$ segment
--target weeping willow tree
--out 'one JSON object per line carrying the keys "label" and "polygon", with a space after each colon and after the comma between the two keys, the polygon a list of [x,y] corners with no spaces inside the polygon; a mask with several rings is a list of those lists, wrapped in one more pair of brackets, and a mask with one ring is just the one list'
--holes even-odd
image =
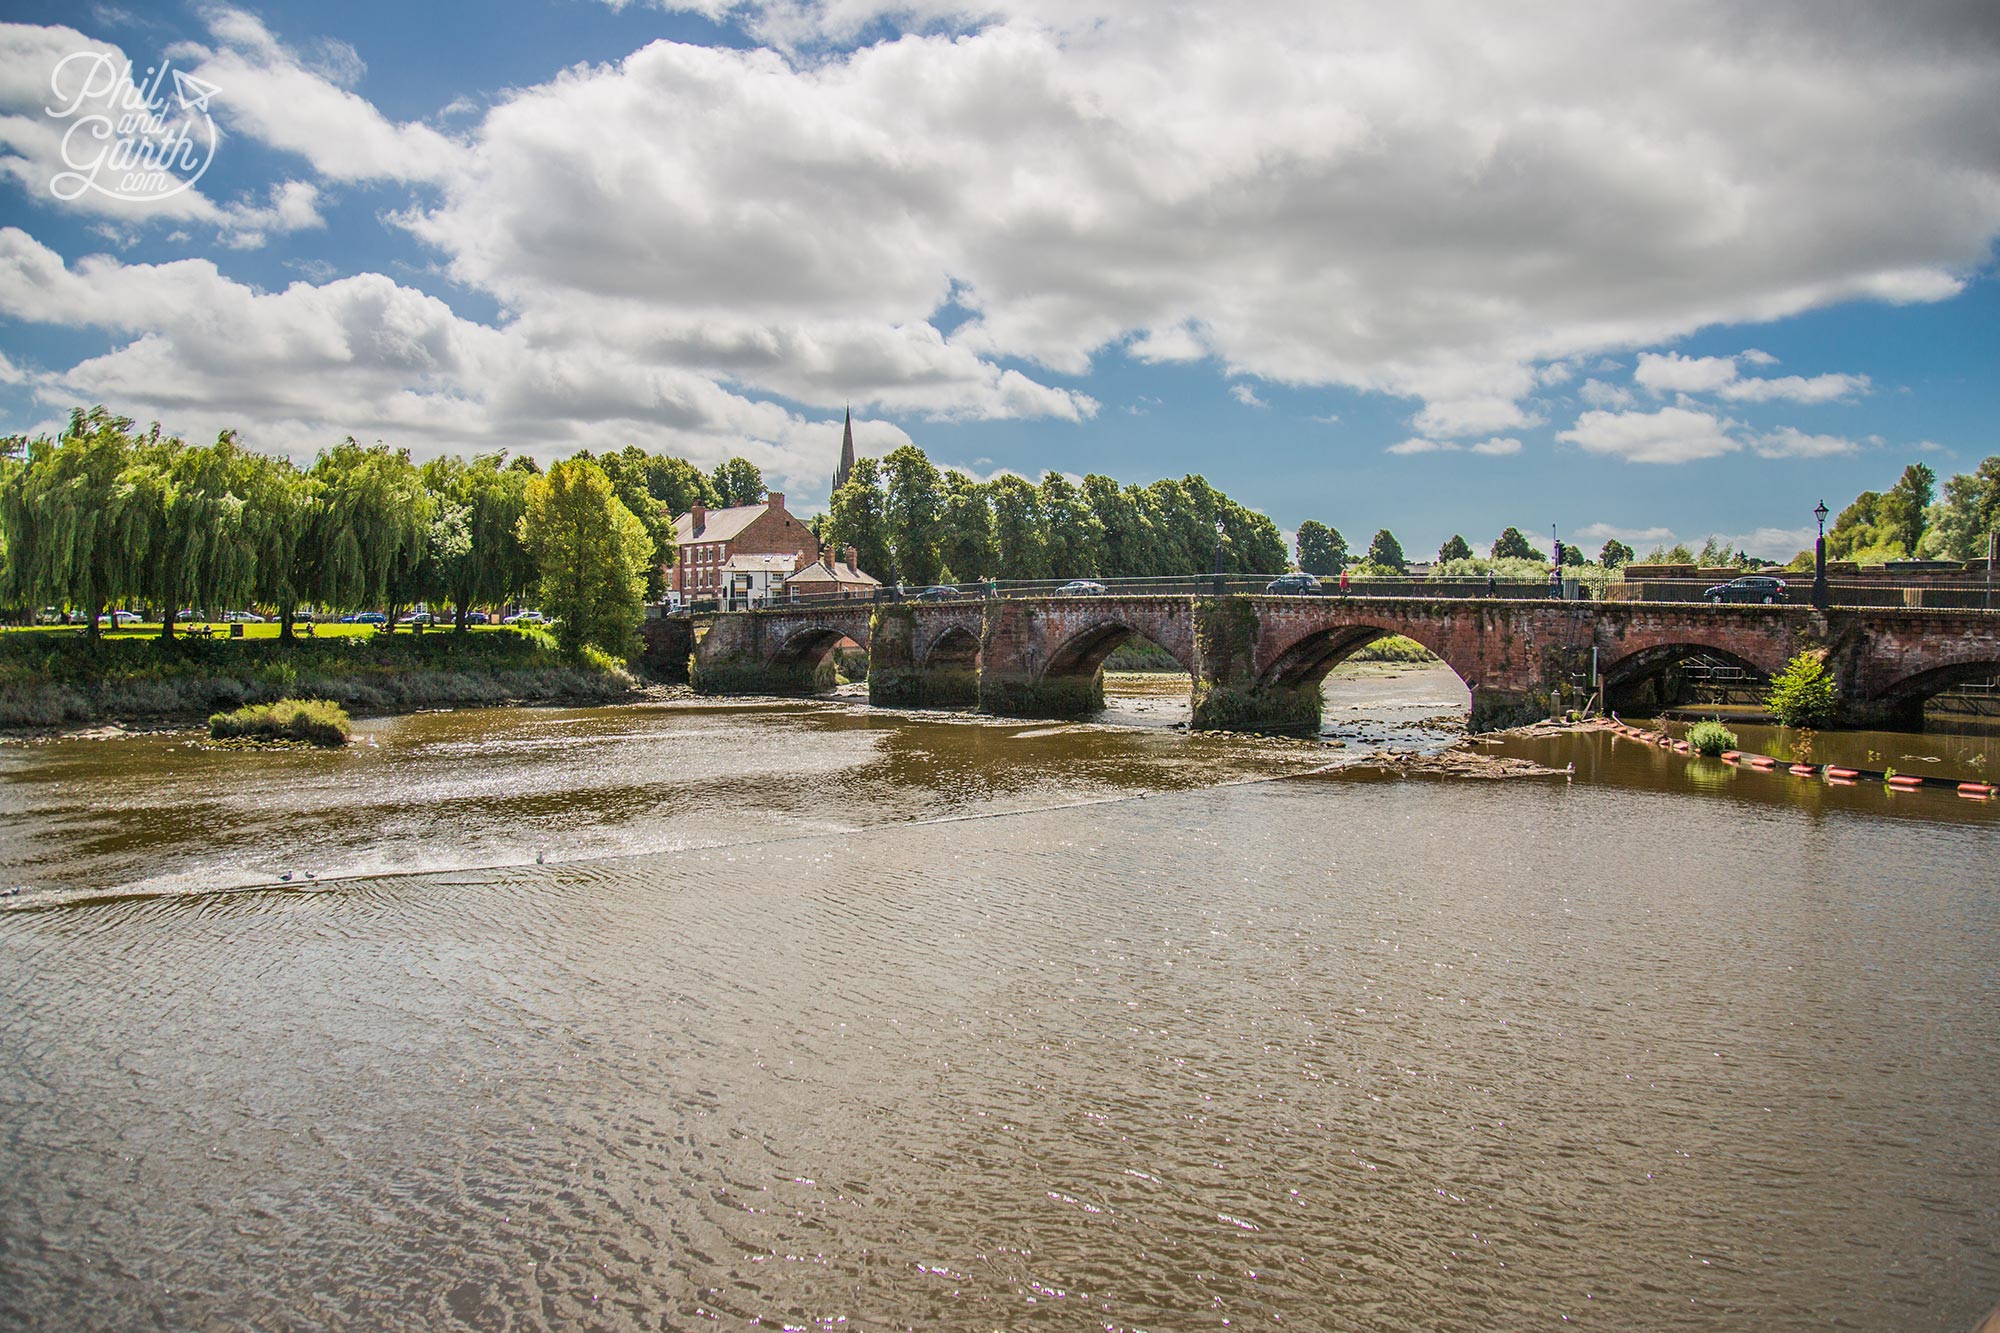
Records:
{"label": "weeping willow tree", "polygon": [[426,486],[450,520],[434,526],[432,557],[438,596],[452,603],[457,629],[465,630],[467,609],[478,603],[505,603],[525,593],[535,580],[535,565],[522,544],[518,530],[534,475],[525,469],[505,466],[503,454],[478,455],[468,463],[448,456],[425,464],[421,472]]}
{"label": "weeping willow tree", "polygon": [[97,639],[99,618],[110,601],[142,594],[151,541],[160,519],[161,491],[146,468],[135,465],[141,444],[157,447],[157,426],[152,437],[133,437],[133,423],[99,408],[73,411],[68,427],[56,438],[40,437],[28,442],[25,461],[7,475],[0,489],[0,525],[7,549],[0,599],[21,601],[31,606],[60,603],[86,612],[91,640]]}
{"label": "weeping willow tree", "polygon": [[383,604],[393,587],[405,587],[409,572],[426,554],[434,506],[407,451],[393,450],[380,443],[365,449],[350,438],[319,455],[309,474],[316,491],[308,514],[306,586],[314,600],[330,607],[353,608]]}
{"label": "weeping willow tree", "polygon": [[256,533],[263,516],[253,506],[249,480],[263,460],[240,449],[232,432],[225,431],[209,446],[188,446],[178,439],[152,440],[140,448],[130,473],[137,495],[144,495],[149,528],[143,582],[143,597],[162,606],[162,639],[172,639],[179,609],[247,605],[257,594],[261,554]]}

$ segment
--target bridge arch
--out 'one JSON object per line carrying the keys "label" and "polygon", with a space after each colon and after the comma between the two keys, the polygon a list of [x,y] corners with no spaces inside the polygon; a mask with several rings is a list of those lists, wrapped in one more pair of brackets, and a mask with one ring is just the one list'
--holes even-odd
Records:
{"label": "bridge arch", "polygon": [[1862,703],[1866,711],[1892,720],[1899,719],[1921,726],[1924,706],[1936,696],[1962,686],[2000,679],[2000,654],[1971,657],[1935,666],[1903,676]]}
{"label": "bridge arch", "polygon": [[1387,625],[1360,619],[1307,630],[1279,648],[1260,675],[1259,684],[1262,688],[1318,689],[1336,666],[1359,650],[1383,638],[1398,635],[1417,642],[1453,670],[1469,688],[1473,683],[1462,666],[1452,662],[1445,646],[1426,626],[1402,623]]}
{"label": "bridge arch", "polygon": [[1136,638],[1142,638],[1166,651],[1183,670],[1194,673],[1194,665],[1185,651],[1177,648],[1173,635],[1160,633],[1160,626],[1149,625],[1140,617],[1116,617],[1095,622],[1080,628],[1052,647],[1042,674],[1044,678],[1095,677],[1113,651]]}

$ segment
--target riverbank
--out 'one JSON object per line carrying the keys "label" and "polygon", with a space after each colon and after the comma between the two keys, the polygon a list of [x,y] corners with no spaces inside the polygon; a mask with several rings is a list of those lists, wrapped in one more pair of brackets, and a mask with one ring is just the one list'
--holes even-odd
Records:
{"label": "riverbank", "polygon": [[634,698],[641,682],[609,659],[582,663],[564,660],[545,635],[511,632],[268,640],[161,641],[150,638],[107,638],[93,645],[84,639],[41,635],[0,637],[0,731],[37,734],[72,727],[196,725],[215,712],[300,696],[329,699],[357,715],[386,715],[432,708],[541,703],[603,704]]}

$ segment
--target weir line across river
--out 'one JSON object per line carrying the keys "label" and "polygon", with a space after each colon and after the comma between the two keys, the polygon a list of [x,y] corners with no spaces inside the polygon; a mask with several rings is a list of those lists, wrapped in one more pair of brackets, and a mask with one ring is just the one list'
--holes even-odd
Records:
{"label": "weir line across river", "polygon": [[1118,646],[1135,637],[1152,641],[1192,676],[1191,725],[1200,731],[1306,731],[1319,725],[1322,680],[1339,662],[1375,639],[1402,634],[1437,655],[1469,686],[1471,729],[1485,731],[1549,716],[1560,700],[1600,686],[1608,700],[1692,656],[1716,657],[1768,678],[1801,651],[1822,650],[1837,684],[1844,725],[1920,726],[1925,699],[1967,682],[2000,676],[2000,613],[1975,610],[1726,605],[1463,598],[1348,598],[1233,594],[967,598],[936,601],[837,601],[670,617],[648,624],[650,658],[671,670],[683,663],[698,694],[811,694],[832,688],[834,649],[846,640],[869,652],[869,701],[882,706],[971,707],[998,715],[1062,718],[1085,715],[1104,705],[1103,663]]}

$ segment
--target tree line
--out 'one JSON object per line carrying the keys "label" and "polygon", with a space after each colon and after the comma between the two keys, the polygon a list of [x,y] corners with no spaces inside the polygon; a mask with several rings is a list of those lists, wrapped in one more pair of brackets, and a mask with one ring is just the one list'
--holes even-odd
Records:
{"label": "tree line", "polygon": [[859,459],[815,530],[830,553],[855,548],[860,568],[887,582],[922,585],[993,579],[1113,578],[1207,574],[1219,567],[1226,573],[1271,573],[1289,565],[1282,535],[1272,520],[1239,504],[1197,475],[1133,486],[1093,473],[1075,482],[1058,472],[1047,472],[1039,484],[1010,473],[982,482],[956,470],[939,470],[917,446],[906,444],[880,459]]}
{"label": "tree line", "polygon": [[86,612],[91,636],[107,606],[139,604],[161,608],[163,637],[171,639],[183,609],[257,605],[278,610],[281,637],[290,638],[298,611],[385,608],[389,616],[418,603],[451,607],[462,630],[470,608],[538,599],[557,619],[558,645],[574,654],[591,644],[614,654],[627,648],[646,597],[662,593],[661,561],[673,560],[672,517],[698,502],[710,505],[753,503],[764,495],[761,474],[748,461],[734,457],[707,474],[686,461],[631,448],[597,457],[582,452],[544,471],[530,458],[491,454],[414,463],[407,451],[344,441],[320,453],[308,468],[245,448],[226,430],[211,444],[190,444],[98,409],[76,410],[59,435],[0,440],[0,606],[65,606]]}

